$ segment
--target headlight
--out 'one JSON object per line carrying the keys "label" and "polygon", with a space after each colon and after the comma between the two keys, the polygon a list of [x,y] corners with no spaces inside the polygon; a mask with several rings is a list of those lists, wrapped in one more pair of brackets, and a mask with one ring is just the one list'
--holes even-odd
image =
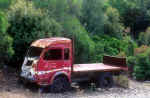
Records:
{"label": "headlight", "polygon": [[40,71],[36,73],[39,75],[41,75],[46,74],[46,71]]}
{"label": "headlight", "polygon": [[40,71],[36,73],[38,74],[36,75],[41,75],[46,74],[51,72],[53,71]]}

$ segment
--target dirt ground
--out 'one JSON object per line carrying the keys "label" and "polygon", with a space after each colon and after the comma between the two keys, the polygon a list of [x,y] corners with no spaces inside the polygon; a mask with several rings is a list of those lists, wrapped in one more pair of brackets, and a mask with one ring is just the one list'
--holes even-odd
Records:
{"label": "dirt ground", "polygon": [[129,88],[125,88],[127,89],[117,86],[112,87],[114,88],[106,89],[95,89],[92,87],[81,88],[78,86],[73,86],[73,89],[67,92],[58,94],[54,94],[49,92],[40,93],[40,91],[38,87],[34,85],[31,85],[25,86],[17,83],[17,74],[15,70],[7,70],[3,71],[0,71],[0,98],[150,98],[150,82],[138,82],[133,80],[129,80]]}

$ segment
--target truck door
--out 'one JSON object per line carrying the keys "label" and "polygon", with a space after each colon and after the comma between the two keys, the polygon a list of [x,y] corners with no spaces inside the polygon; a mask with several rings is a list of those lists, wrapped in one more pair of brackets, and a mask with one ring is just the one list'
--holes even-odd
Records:
{"label": "truck door", "polygon": [[64,66],[67,68],[71,68],[71,64],[70,55],[70,49],[68,48],[64,48]]}
{"label": "truck door", "polygon": [[60,70],[60,69],[62,65],[63,63],[64,65],[63,58],[63,50],[62,52],[63,49],[59,47],[57,48],[56,46],[55,48],[51,48],[47,49],[43,56],[43,59],[41,63],[40,70],[45,71],[55,71]]}

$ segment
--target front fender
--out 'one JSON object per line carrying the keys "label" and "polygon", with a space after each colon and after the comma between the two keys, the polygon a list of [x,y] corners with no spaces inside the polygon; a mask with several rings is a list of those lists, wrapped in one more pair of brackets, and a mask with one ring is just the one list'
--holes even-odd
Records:
{"label": "front fender", "polygon": [[70,81],[68,82],[71,82],[71,79],[67,72],[61,71],[57,72],[52,76],[52,78],[50,80],[50,86],[52,84],[54,79],[59,76],[63,76],[68,77],[66,78]]}

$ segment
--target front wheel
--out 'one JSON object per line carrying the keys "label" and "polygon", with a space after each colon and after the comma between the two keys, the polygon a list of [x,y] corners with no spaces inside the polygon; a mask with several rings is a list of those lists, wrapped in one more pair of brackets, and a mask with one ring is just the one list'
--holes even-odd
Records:
{"label": "front wheel", "polygon": [[51,86],[51,92],[56,93],[64,92],[69,90],[70,88],[70,84],[67,78],[65,77],[56,77],[53,81],[52,85]]}

